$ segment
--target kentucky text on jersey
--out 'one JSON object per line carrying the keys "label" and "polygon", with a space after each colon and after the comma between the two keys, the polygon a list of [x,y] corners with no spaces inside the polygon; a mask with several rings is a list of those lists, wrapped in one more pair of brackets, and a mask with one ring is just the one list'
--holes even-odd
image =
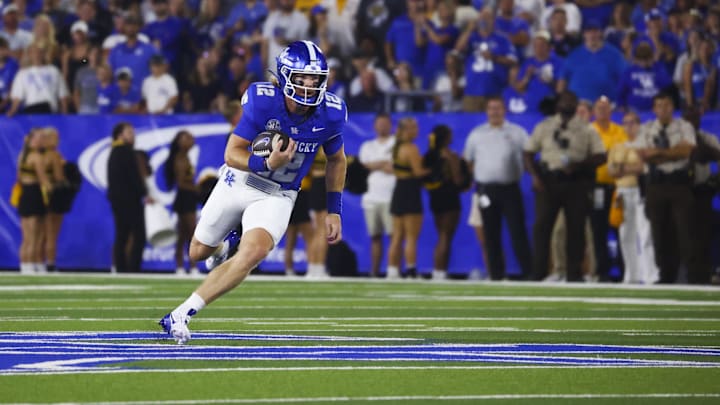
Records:
{"label": "kentucky text on jersey", "polygon": [[243,116],[233,133],[251,142],[261,132],[267,130],[278,130],[284,132],[299,144],[293,159],[285,166],[272,171],[259,173],[259,175],[279,183],[283,189],[299,190],[301,181],[309,171],[315,155],[321,145],[327,155],[335,154],[343,145],[342,131],[347,119],[347,109],[344,101],[330,92],[325,93],[323,102],[315,108],[309,116],[289,114],[285,106],[285,97],[279,88],[268,82],[256,82],[249,87],[242,98]]}

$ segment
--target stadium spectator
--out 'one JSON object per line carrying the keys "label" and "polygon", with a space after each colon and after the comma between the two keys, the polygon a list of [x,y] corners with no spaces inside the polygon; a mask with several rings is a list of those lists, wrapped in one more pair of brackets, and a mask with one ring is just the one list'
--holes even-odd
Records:
{"label": "stadium spectator", "polygon": [[47,197],[51,187],[52,181],[49,175],[42,151],[45,146],[44,134],[38,129],[32,129],[25,138],[22,151],[18,159],[18,165],[17,180],[22,190],[18,207],[22,237],[19,253],[21,274],[31,274],[37,272],[45,272],[46,268],[43,262],[42,240],[44,231],[44,218],[47,212]]}
{"label": "stadium spectator", "polygon": [[421,112],[426,110],[424,96],[416,95],[412,94],[419,90],[416,85],[417,81],[409,64],[401,62],[393,70],[393,75],[398,93],[393,98],[392,112]]}
{"label": "stadium spectator", "polygon": [[611,0],[574,0],[579,9],[581,16],[581,20],[584,22],[595,20],[599,21],[603,27],[608,25],[614,10],[614,5],[615,1]]}
{"label": "stadium spectator", "polygon": [[185,266],[185,253],[195,229],[196,216],[199,200],[197,187],[195,183],[195,169],[189,158],[189,151],[196,144],[193,135],[185,130],[181,130],[175,136],[170,145],[169,154],[164,167],[164,175],[167,187],[171,189],[176,188],[176,195],[171,209],[177,214],[177,237],[175,247],[175,253],[176,275],[183,275],[187,273],[191,275],[199,274],[196,264],[190,257],[187,270]]}
{"label": "stadium spectator", "polygon": [[145,78],[142,84],[141,91],[142,97],[144,101],[146,111],[151,114],[171,114],[174,110],[179,98],[178,88],[177,83],[173,76],[167,73],[167,63],[162,55],[154,55],[150,62],[151,75]]}
{"label": "stadium spectator", "polygon": [[[194,112],[206,112],[219,111],[219,96],[222,90],[221,83],[214,70],[211,68],[209,58],[200,58],[196,59],[195,68],[189,76],[185,90],[182,93],[182,110],[187,113]],[[242,93],[234,93],[230,98],[239,98]],[[240,91],[238,84],[235,84],[232,88],[236,92]],[[247,83],[242,90],[247,87]]]}
{"label": "stadium spectator", "polygon": [[542,16],[545,9],[545,0],[516,0],[515,5],[517,16],[524,19],[530,26],[531,30],[536,30],[540,29],[540,17]]}
{"label": "stadium spectator", "polygon": [[132,15],[128,15],[125,19],[123,24],[123,28],[126,40],[115,45],[110,52],[108,59],[108,63],[115,74],[121,67],[126,67],[130,69],[133,81],[133,85],[139,88],[142,84],[144,79],[150,75],[150,59],[159,52],[152,45],[140,41],[138,36],[140,25],[140,20]]}
{"label": "stadium spectator", "polygon": [[680,55],[677,60],[673,72],[673,82],[677,88],[681,90],[680,92],[679,90],[681,105],[685,104],[684,98],[686,93],[682,91],[684,78],[685,66],[688,64],[692,64],[693,60],[699,59],[700,47],[702,41],[703,35],[700,31],[692,30],[687,33],[685,52]]}
{"label": "stadium spectator", "polygon": [[348,108],[355,112],[369,112],[380,113],[385,111],[385,98],[383,92],[378,88],[375,70],[366,70],[361,73],[359,78],[361,86],[361,92],[355,96],[351,96],[348,102]]}
{"label": "stadium spectator", "polygon": [[[357,10],[355,25],[355,37],[359,45],[364,41],[370,40],[375,44],[384,44],[386,40],[386,35],[393,20],[401,15],[405,12],[406,2],[395,0],[361,0]],[[379,64],[383,66],[387,66],[386,55],[383,51],[378,52],[380,57]]]}
{"label": "stadium spectator", "polygon": [[707,16],[705,20],[705,24],[704,28],[708,37],[712,39],[716,44],[720,41],[720,8],[712,8],[708,11]]}
{"label": "stadium spectator", "polygon": [[99,52],[97,48],[92,48],[90,53],[87,57],[87,63],[81,66],[74,75],[74,79],[72,87],[73,91],[73,110],[79,114],[96,114],[99,112],[105,114],[112,112],[112,104],[114,101],[112,94],[112,73],[107,65],[100,67],[98,65]]}
{"label": "stadium spectator", "polygon": [[608,171],[610,175],[616,178],[617,192],[617,203],[621,205],[623,219],[619,229],[619,241],[625,267],[623,283],[634,283],[653,284],[658,280],[658,271],[656,266],[649,221],[645,214],[645,205],[640,190],[640,177],[643,173],[645,166],[640,157],[632,146],[638,134],[641,124],[639,116],[634,112],[628,112],[623,115],[623,127],[628,136],[628,142],[613,146],[608,153]]}
{"label": "stadium spectator", "polygon": [[[261,31],[263,23],[268,16],[269,11],[264,1],[256,0],[248,0],[246,1],[237,2],[230,12],[224,24],[225,31],[231,33],[233,39],[238,39],[244,34],[251,34],[256,31]],[[204,0],[207,2],[216,0]]]}
{"label": "stadium spectator", "polygon": [[47,16],[42,14],[34,18],[35,22],[32,31],[33,39],[32,43],[48,52],[46,57],[49,62],[56,65],[59,64],[61,52],[60,47],[56,40],[55,28],[54,28],[52,20]]}
{"label": "stadium spectator", "polygon": [[[192,46],[196,54],[200,54],[204,51],[213,47],[218,43],[224,40],[225,34],[232,35],[230,29],[225,33],[224,25],[225,21],[221,13],[221,0],[203,0],[200,4],[200,10],[197,16],[191,21],[189,29],[191,33]],[[240,2],[239,6],[245,6],[244,2]]]}
{"label": "stadium spectator", "polygon": [[184,53],[190,51],[189,47],[182,48],[188,38],[187,27],[187,21],[170,14],[170,8],[167,0],[151,0],[152,8],[156,17],[154,21],[147,23],[142,30],[149,38],[154,47],[163,55],[169,67],[169,71],[176,75],[182,74],[182,63]]}
{"label": "stadium spectator", "polygon": [[7,39],[4,37],[0,37],[0,113],[5,113],[11,104],[11,100],[10,93],[13,81],[18,71],[19,67],[17,60],[10,55],[10,51]]}
{"label": "stadium spectator", "polygon": [[371,276],[380,277],[380,266],[383,255],[383,235],[390,236],[393,230],[390,209],[392,195],[396,180],[394,175],[392,161],[392,154],[396,140],[392,132],[392,124],[390,116],[384,112],[376,115],[374,122],[375,139],[366,141],[361,144],[358,155],[359,160],[370,172],[367,179],[367,191],[363,193],[361,202],[368,234],[371,240]]}
{"label": "stadium spectator", "polygon": [[517,58],[510,42],[506,37],[495,32],[494,27],[495,17],[489,9],[483,9],[473,24],[469,24],[457,42],[455,49],[465,55],[465,68],[466,84],[463,102],[463,111],[468,112],[484,111],[487,97],[500,96],[508,80],[508,70],[516,63]]}
{"label": "stadium spectator", "polygon": [[[598,134],[583,121],[575,116],[578,100],[574,93],[566,91],[559,95],[557,105],[557,114],[541,121],[534,129],[524,148],[525,152],[524,157],[525,165],[531,175],[536,204],[536,217],[533,234],[534,245],[533,276],[535,280],[542,280],[547,274],[551,234],[560,208],[564,209],[567,231],[566,247],[567,263],[567,281],[574,282],[583,281],[581,267],[585,243],[583,228],[590,210],[588,195],[591,189],[595,168],[605,161],[604,149]],[[535,161],[534,157],[539,151],[540,155],[539,163]]]}
{"label": "stadium spectator", "polygon": [[[617,229],[609,225],[609,217],[612,200],[615,190],[615,180],[608,172],[607,164],[603,164],[596,169],[595,182],[592,199],[593,203],[590,218],[593,231],[593,239],[596,262],[595,274],[601,282],[616,281],[610,277],[611,261],[608,245],[608,234],[611,230],[617,236]],[[625,143],[628,139],[623,127],[613,122],[611,116],[613,107],[607,97],[603,96],[595,101],[593,108],[594,121],[590,124],[599,135],[605,150],[609,150],[616,145]]]}
{"label": "stadium spectator", "polygon": [[24,51],[31,43],[33,39],[31,32],[20,27],[19,26],[19,15],[17,6],[14,4],[9,4],[2,11],[3,26],[0,32],[0,36],[4,37],[7,40],[12,56],[17,59],[21,59]]}
{"label": "stadium spectator", "polygon": [[261,58],[267,68],[274,73],[276,65],[275,60],[276,56],[281,57],[280,53],[284,49],[286,45],[294,41],[307,39],[309,28],[309,21],[306,15],[299,11],[294,9],[296,0],[279,0],[278,8],[270,12],[263,26],[262,34],[263,38],[261,53]]}
{"label": "stadium spectator", "polygon": [[[127,18],[132,18],[128,12],[116,12],[113,16],[113,21],[114,29],[111,34],[106,37],[102,42],[103,60],[107,60],[112,49],[116,47],[117,45],[127,41],[127,37],[125,33],[125,22]],[[149,44],[150,40],[148,36],[141,32],[136,33],[137,41],[147,44]]]}
{"label": "stadium spectator", "polygon": [[115,75],[116,80],[114,96],[115,96],[113,112],[117,114],[128,114],[139,113],[141,110],[141,105],[142,97],[139,89],[132,84],[132,71],[128,68],[121,68]]}
{"label": "stadium spectator", "polygon": [[325,166],[327,162],[324,152],[321,149],[315,156],[310,170],[311,184],[308,197],[309,208],[311,212],[313,232],[312,238],[307,240],[309,246],[308,251],[308,276],[314,278],[323,278],[327,277],[327,272],[326,265],[328,252],[327,233],[324,225],[328,214],[327,210]]}
{"label": "stadium spectator", "polygon": [[53,174],[49,176],[52,189],[50,190],[47,207],[47,214],[44,220],[43,256],[48,271],[56,271],[57,243],[64,215],[70,211],[75,194],[65,175],[65,168],[67,163],[58,149],[59,145],[59,133],[55,127],[47,127],[42,129],[45,139],[45,151],[43,155],[47,172]]}
{"label": "stadium spectator", "polygon": [[318,4],[312,8],[310,13],[309,38],[312,42],[316,43],[324,53],[329,56],[333,56],[338,55],[339,52],[335,43],[335,38],[331,37],[329,29],[328,10],[322,5]]}
{"label": "stadium spectator", "polygon": [[328,61],[328,66],[329,70],[327,87],[328,91],[343,99],[345,99],[347,95],[346,83],[342,79],[341,69],[342,67],[341,63],[338,59],[334,58],[330,58]]}
{"label": "stadium spectator", "polygon": [[12,103],[6,115],[10,118],[19,112],[26,114],[38,114],[58,112],[67,113],[68,90],[59,70],[55,66],[48,63],[46,59],[47,53],[35,46],[30,45],[23,57],[24,61],[13,82],[11,93]]}
{"label": "stadium spectator", "polygon": [[715,52],[715,46],[709,37],[703,36],[700,40],[697,54],[686,63],[683,68],[682,90],[684,97],[685,105],[689,107],[693,107],[697,105],[701,113],[710,109],[712,101],[716,96],[717,82],[717,68],[713,60],[713,56]]}
{"label": "stadium spectator", "polygon": [[566,59],[558,86],[558,92],[568,89],[576,94],[580,99],[597,100],[600,96],[605,95],[613,102],[617,99],[617,87],[625,67],[624,56],[612,46],[603,42],[601,27],[597,21],[588,21],[583,32],[584,40],[584,45],[575,49]]}
{"label": "stadium spectator", "polygon": [[566,20],[566,25],[567,31],[571,34],[579,33],[583,25],[582,16],[578,7],[574,3],[568,2],[565,0],[552,0],[552,5],[547,5],[540,20],[542,29],[546,29],[550,23],[551,17],[555,12],[555,10],[561,9],[565,12]]}
{"label": "stadium spectator", "polygon": [[88,27],[86,23],[80,20],[74,23],[71,28],[72,43],[70,47],[64,47],[61,56],[61,66],[64,79],[69,87],[72,87],[76,81],[76,74],[82,67],[88,63],[89,54],[94,51],[94,47],[89,43],[87,35],[88,31]]}
{"label": "stadium spectator", "polygon": [[108,196],[115,225],[115,236],[113,246],[113,262],[117,272],[137,272],[141,271],[142,253],[146,239],[143,203],[152,201],[147,195],[146,185],[143,177],[140,172],[139,164],[134,149],[135,132],[131,124],[123,122],[114,126],[112,134],[112,147],[108,162],[107,172]]}
{"label": "stadium spectator", "polygon": [[664,92],[655,97],[653,104],[653,111],[656,118],[643,125],[634,144],[645,163],[649,165],[648,183],[646,190],[646,212],[651,225],[656,262],[660,272],[659,284],[676,283],[679,264],[677,260],[678,255],[686,267],[689,282],[703,282],[699,269],[694,241],[695,229],[691,211],[693,206],[692,183],[689,159],[691,151],[696,144],[693,126],[685,120],[673,117],[674,107],[672,97]]}
{"label": "stadium spectator", "polygon": [[582,41],[576,33],[571,33],[567,31],[567,16],[562,7],[554,10],[550,16],[549,27],[548,29],[551,36],[551,46],[555,54],[563,58],[568,56],[576,48],[581,45]]}
{"label": "stadium spectator", "polygon": [[689,281],[693,282],[706,283],[710,282],[710,276],[712,272],[712,260],[713,220],[714,215],[713,206],[713,200],[717,192],[716,179],[711,178],[711,164],[720,161],[720,144],[718,137],[699,128],[702,115],[699,108],[695,107],[684,110],[683,116],[694,128],[697,146],[692,152],[690,157],[693,164],[693,192],[694,202],[692,210],[696,233],[696,244],[698,259],[698,275]]}
{"label": "stadium spectator", "polygon": [[533,38],[532,47],[534,56],[526,59],[522,66],[514,66],[510,71],[510,86],[506,89],[505,98],[508,111],[514,113],[539,112],[541,101],[554,96],[555,92],[556,82],[562,69],[563,63],[562,59],[552,53],[550,46],[550,34],[546,31],[538,31]]}
{"label": "stadium spectator", "polygon": [[452,142],[452,131],[450,127],[441,124],[434,127],[429,137],[429,148],[423,157],[423,166],[430,169],[432,173],[425,179],[425,186],[429,192],[430,207],[438,239],[433,252],[433,270],[431,275],[432,279],[438,280],[446,278],[451,255],[452,242],[456,232],[459,221],[461,208],[460,195],[464,188],[468,188],[472,181],[472,176],[466,162],[462,160],[460,156],[449,147]]}
{"label": "stadium spectator", "polygon": [[340,2],[333,0],[322,0],[320,3],[327,12],[329,37],[334,41],[335,47],[339,57],[343,59],[350,57],[351,53],[357,48],[357,42],[355,36],[355,29],[357,22],[357,10],[361,0],[353,0]]}
{"label": "stadium spectator", "polygon": [[646,16],[646,31],[638,36],[649,38],[652,42],[656,51],[656,59],[665,65],[667,69],[672,69],[676,63],[680,48],[680,39],[676,37],[673,33],[668,31],[664,22],[665,18],[664,14],[659,9],[653,8]]}
{"label": "stadium spectator", "polygon": [[[90,42],[94,46],[100,46],[105,38],[110,34],[112,27],[112,16],[97,4],[95,0],[78,0],[76,8],[77,21],[82,21],[86,23],[88,27],[87,35]],[[71,31],[65,30],[59,33],[60,43],[65,45],[69,45],[71,41]]]}
{"label": "stadium spectator", "polygon": [[532,256],[526,228],[524,207],[519,182],[523,174],[523,148],[528,139],[528,134],[523,128],[506,120],[503,99],[491,97],[488,101],[488,122],[474,128],[469,134],[465,144],[464,157],[471,165],[480,205],[479,209],[481,213],[488,259],[487,266],[491,280],[501,280],[507,276],[507,269],[502,247],[502,218],[507,222],[512,241],[513,249],[521,271],[520,279],[529,278],[532,272]]}
{"label": "stadium spectator", "polygon": [[616,48],[621,49],[621,42],[624,37],[635,30],[630,18],[631,9],[629,4],[624,2],[617,2],[614,6],[609,24],[604,31],[604,37],[606,42],[615,46]]}
{"label": "stadium spectator", "polygon": [[[248,71],[245,55],[243,49],[242,54],[236,53],[230,55],[227,64],[225,71],[225,76],[221,82],[221,90],[228,99],[239,99],[244,93],[250,83],[258,79],[255,75]],[[213,73],[210,65],[211,61],[207,60],[205,69],[208,75]]]}
{"label": "stadium spectator", "polygon": [[425,61],[425,43],[423,22],[425,18],[426,7],[425,0],[406,0],[406,4],[407,12],[393,19],[387,32],[384,44],[384,50],[388,69],[393,70],[397,67],[399,63],[405,62],[411,67],[414,72],[422,72]]}
{"label": "stadium spectator", "polygon": [[642,0],[635,3],[634,7],[631,14],[631,20],[637,32],[644,32],[646,27],[646,21],[645,17],[657,4],[657,0]]}
{"label": "stadium spectator", "polygon": [[392,77],[381,67],[377,64],[377,60],[370,55],[373,55],[364,50],[357,50],[352,57],[352,64],[355,70],[356,74],[350,82],[350,86],[349,88],[351,97],[360,94],[362,90],[362,77],[364,72],[370,71],[374,74],[377,86],[382,93],[386,92],[394,89],[394,83]]}
{"label": "stadium spectator", "polygon": [[437,8],[438,24],[434,24],[431,20],[424,18],[418,18],[423,34],[420,39],[425,43],[426,50],[424,67],[422,71],[416,71],[417,75],[422,75],[423,89],[430,89],[435,82],[436,78],[442,74],[445,68],[445,61],[447,53],[452,51],[459,36],[460,32],[454,24],[455,4],[453,0],[443,0],[438,3]]}
{"label": "stadium spectator", "polygon": [[68,25],[72,23],[74,17],[66,10],[60,7],[60,0],[44,0],[42,3],[42,8],[41,12],[46,15],[52,20],[56,35],[60,41],[62,35],[67,29]]}
{"label": "stadium spectator", "polygon": [[495,31],[500,34],[507,36],[514,47],[517,54],[521,59],[525,54],[525,48],[530,42],[530,26],[526,20],[516,15],[517,11],[514,0],[498,0],[497,5],[498,12],[495,21]]}
{"label": "stadium spectator", "polygon": [[393,191],[390,209],[393,221],[391,242],[389,249],[389,263],[387,271],[387,278],[393,279],[398,277],[400,273],[400,266],[404,258],[405,266],[404,276],[415,277],[417,273],[417,244],[422,226],[423,212],[421,190],[422,186],[421,179],[431,172],[422,166],[422,156],[414,142],[418,134],[418,124],[414,118],[407,117],[399,120],[396,136],[396,142],[393,148],[393,167],[396,178],[396,182]]}
{"label": "stadium spectator", "polygon": [[436,78],[433,88],[436,94],[433,100],[433,111],[454,112],[462,111],[462,97],[466,81],[462,71],[463,68],[461,56],[456,52],[452,51],[447,53],[445,57],[445,69]]}
{"label": "stadium spectator", "polygon": [[672,80],[662,64],[654,62],[653,55],[652,46],[650,42],[641,40],[636,43],[633,50],[633,55],[632,64],[627,67],[619,83],[618,98],[618,106],[622,109],[628,111],[647,112],[652,110],[652,101],[655,95],[663,91],[667,91],[672,84]]}

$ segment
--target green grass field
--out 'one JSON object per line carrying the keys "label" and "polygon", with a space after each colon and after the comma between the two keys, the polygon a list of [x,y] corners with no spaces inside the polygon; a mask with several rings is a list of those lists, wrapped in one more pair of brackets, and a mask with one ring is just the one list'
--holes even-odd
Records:
{"label": "green grass field", "polygon": [[156,321],[188,296],[200,280],[158,276],[134,277],[65,274],[33,277],[0,274],[0,403],[226,404],[235,403],[451,403],[594,404],[619,403],[646,404],[720,404],[720,289],[709,287],[688,288],[627,287],[611,285],[551,285],[519,283],[399,281],[385,282],[346,280],[326,282],[310,282],[268,276],[253,278],[202,311],[190,324],[194,339],[180,347],[161,333]]}

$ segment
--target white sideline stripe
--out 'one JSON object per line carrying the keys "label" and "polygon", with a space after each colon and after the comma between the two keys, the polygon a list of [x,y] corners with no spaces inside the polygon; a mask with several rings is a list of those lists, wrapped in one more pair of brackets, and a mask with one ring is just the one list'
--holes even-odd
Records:
{"label": "white sideline stripe", "polygon": [[31,291],[93,291],[122,290],[139,290],[146,289],[146,286],[136,285],[102,285],[80,284],[56,284],[52,285],[12,285],[0,286],[0,291],[22,292]]}
{"label": "white sideline stripe", "polygon": [[[596,394],[588,393],[586,394],[497,394],[475,395],[419,395],[397,396],[315,397],[275,398],[233,399],[174,400],[162,401],[123,401],[101,402],[80,402],[87,405],[155,405],[176,404],[183,405],[206,404],[236,404],[259,403],[304,403],[327,402],[374,401],[430,401],[437,400],[441,401],[472,400],[502,400],[525,399],[611,399],[634,398],[719,398],[720,394],[714,393],[658,393],[636,394]],[[71,403],[53,403],[59,405],[79,404],[78,402]],[[31,405],[29,404],[17,404],[21,405]]]}
{"label": "white sideline stripe", "polygon": [[[381,321],[385,320],[396,321],[620,321],[635,322],[639,321],[656,322],[719,322],[720,318],[684,318],[650,317],[526,317],[440,317],[323,317],[327,321]],[[73,317],[67,316],[37,316],[19,317],[7,316],[0,317],[0,321],[63,321],[72,320],[105,322],[124,321],[157,321],[157,318],[124,318],[120,317],[106,318]],[[197,319],[207,323],[234,322],[245,322],[257,320],[287,320],[296,323],[304,319],[315,323],[317,318],[272,318],[240,317],[236,318],[226,317],[202,317]]]}
{"label": "white sideline stripe", "polygon": [[[667,364],[657,365],[650,364],[646,365],[639,364],[635,365],[603,365],[599,364],[590,366],[570,365],[558,365],[554,366],[544,365],[510,365],[504,366],[500,365],[484,366],[328,366],[306,367],[224,367],[212,368],[132,369],[97,368],[87,369],[64,369],[60,371],[43,371],[41,375],[82,374],[123,374],[146,373],[190,373],[204,372],[208,373],[223,372],[297,372],[328,371],[347,371],[406,370],[497,370],[520,369],[637,369],[664,368],[695,369],[699,367],[688,365],[671,365]],[[35,370],[30,372],[0,372],[0,375],[37,376],[39,372]],[[703,369],[714,369],[716,366],[704,366]]]}

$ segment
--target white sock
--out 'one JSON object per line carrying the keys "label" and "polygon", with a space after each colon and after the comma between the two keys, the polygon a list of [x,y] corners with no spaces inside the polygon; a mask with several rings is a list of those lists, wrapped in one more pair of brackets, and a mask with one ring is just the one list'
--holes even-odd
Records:
{"label": "white sock", "polygon": [[389,278],[399,278],[399,268],[396,266],[388,266],[387,269],[387,273],[386,277]]}
{"label": "white sock", "polygon": [[26,262],[21,262],[20,265],[20,274],[30,274],[34,272],[34,267],[32,263]]}
{"label": "white sock", "polygon": [[432,273],[432,279],[435,280],[442,280],[446,278],[446,271],[444,270],[438,269],[434,269]]}
{"label": "white sock", "polygon": [[37,273],[42,274],[47,273],[47,267],[45,263],[39,262],[35,262],[37,263],[33,263],[34,271]]}
{"label": "white sock", "polygon": [[192,293],[190,297],[173,311],[173,314],[189,316],[193,316],[207,305],[205,302],[197,293]]}

